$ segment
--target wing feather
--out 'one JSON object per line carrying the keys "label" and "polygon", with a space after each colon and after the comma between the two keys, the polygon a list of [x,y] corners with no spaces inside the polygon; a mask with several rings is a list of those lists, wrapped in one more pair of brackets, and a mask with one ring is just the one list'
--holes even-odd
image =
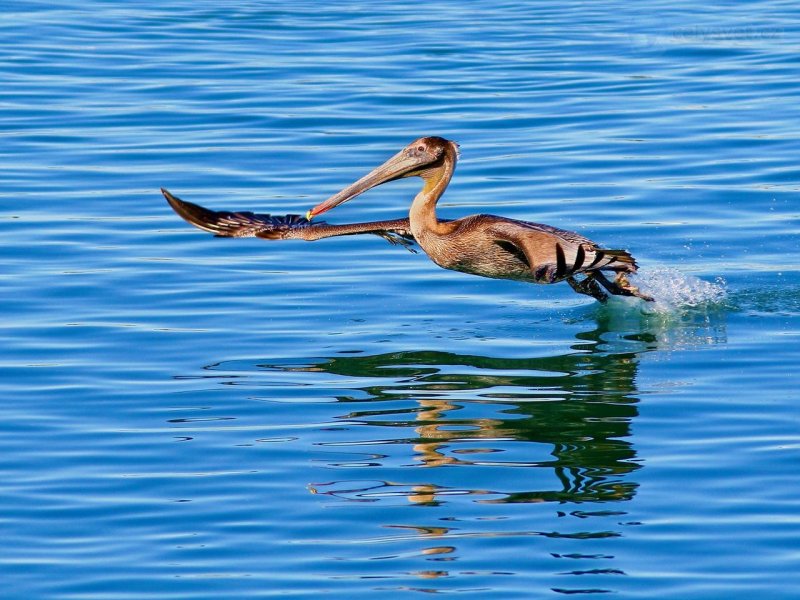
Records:
{"label": "wing feather", "polygon": [[512,245],[524,253],[535,279],[544,282],[553,282],[562,280],[575,275],[597,271],[607,271],[633,273],[638,269],[634,259],[626,250],[615,250],[602,248],[592,241],[577,233],[542,224],[485,215],[476,215],[476,221],[491,220],[490,229],[497,240]]}
{"label": "wing feather", "polygon": [[162,193],[176,213],[192,225],[221,237],[260,237],[268,239],[280,239],[287,231],[299,228],[310,227],[310,222],[302,216],[293,214],[281,215],[259,214],[247,211],[212,211],[196,204],[179,199],[166,190],[162,188]]}
{"label": "wing feather", "polygon": [[200,229],[210,232],[219,237],[256,237],[264,239],[303,239],[309,241],[345,235],[372,234],[381,237],[393,245],[399,245],[415,253],[413,246],[414,238],[411,232],[408,218],[374,222],[333,225],[318,220],[312,223],[302,216],[294,214],[282,215],[260,214],[247,211],[214,211],[181,199],[162,188],[162,193],[175,212],[189,223]]}

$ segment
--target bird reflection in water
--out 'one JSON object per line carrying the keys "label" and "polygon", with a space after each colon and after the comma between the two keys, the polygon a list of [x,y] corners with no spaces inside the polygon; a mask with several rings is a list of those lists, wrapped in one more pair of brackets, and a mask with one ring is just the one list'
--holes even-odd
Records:
{"label": "bird reflection in water", "polygon": [[[435,351],[417,351],[364,355],[343,352],[327,358],[303,359],[303,363],[270,360],[240,364],[220,363],[207,367],[210,377],[230,377],[229,385],[246,387],[248,399],[264,379],[265,398],[273,398],[280,385],[296,386],[294,374],[301,375],[305,398],[320,394],[320,400],[329,401],[333,384],[336,403],[328,405],[326,421],[339,421],[341,426],[320,428],[314,446],[326,452],[325,465],[340,477],[308,486],[313,493],[349,503],[386,504],[389,511],[375,526],[396,531],[398,546],[417,538],[421,544],[415,554],[427,563],[403,573],[429,583],[403,588],[437,592],[432,580],[464,574],[462,562],[482,539],[505,538],[513,546],[522,536],[550,540],[541,546],[545,556],[557,561],[551,572],[561,575],[591,575],[574,581],[604,584],[589,591],[615,591],[605,576],[624,574],[604,541],[622,536],[627,528],[637,524],[624,506],[637,494],[636,472],[642,467],[633,444],[631,427],[638,414],[639,393],[636,385],[641,363],[650,352],[662,349],[663,333],[619,322],[619,314],[599,312],[594,328],[578,335],[568,351],[551,357],[507,358]],[[699,323],[682,327],[683,335],[667,337],[683,347],[724,341],[724,325]],[[437,509],[400,517],[396,512],[404,505]],[[590,589],[565,584],[554,590],[570,594]],[[342,452],[370,453],[366,458],[342,459]],[[313,386],[316,373],[320,378],[320,390]]]}
{"label": "bird reflection in water", "polygon": [[[601,329],[581,335],[585,340],[573,345],[574,352],[558,356],[535,358],[497,358],[441,352],[405,352],[368,356],[338,356],[311,366],[281,368],[293,370],[321,371],[358,379],[380,378],[383,382],[390,373],[397,380],[391,385],[363,386],[357,395],[369,399],[368,409],[351,411],[340,418],[377,428],[414,427],[415,438],[392,441],[411,444],[416,464],[425,467],[466,466],[542,468],[556,476],[553,485],[536,489],[506,489],[484,490],[447,488],[430,482],[404,486],[403,492],[412,503],[434,504],[451,495],[478,495],[480,502],[574,502],[626,500],[632,497],[638,484],[625,478],[639,467],[632,444],[628,440],[631,420],[637,416],[635,379],[639,360],[635,352],[609,353],[594,351],[600,342]],[[372,482],[363,488],[346,490],[337,484],[313,486],[316,492],[364,500],[381,497],[376,490],[388,491],[382,483]],[[414,399],[413,420],[398,422],[397,400],[404,397]],[[472,405],[491,406],[491,416],[458,417],[460,412],[474,412]],[[383,400],[392,401],[393,408],[383,413],[373,403]],[[532,442],[550,450],[543,454],[531,447],[521,447],[518,442]],[[338,397],[341,402],[364,402],[345,395]]]}
{"label": "bird reflection in water", "polygon": [[[440,507],[434,526],[405,522],[383,523],[385,528],[414,533],[421,541],[420,557],[432,565],[411,573],[422,582],[460,575],[454,568],[466,550],[459,541],[466,534],[468,539],[528,536],[555,540],[549,546],[561,551],[560,539],[570,549],[576,541],[582,549],[622,535],[626,510],[611,507],[632,499],[639,485],[632,478],[640,467],[631,439],[631,424],[638,414],[636,380],[641,354],[655,347],[647,341],[632,340],[627,351],[603,351],[605,330],[602,326],[579,335],[568,354],[534,358],[502,358],[441,352],[402,352],[368,356],[342,355],[300,367],[277,367],[283,369],[315,371],[338,375],[361,386],[336,398],[345,405],[361,405],[340,416],[343,421],[370,427],[375,445],[397,444],[411,449],[417,470],[405,471],[418,481],[410,482],[337,480],[313,485],[314,492],[357,502],[391,502],[401,496],[414,506]],[[556,572],[597,576],[622,573],[608,553],[552,552]],[[557,515],[573,517],[553,525],[552,516],[543,519],[539,527],[521,531],[507,530],[508,509],[486,512],[489,504],[543,505],[555,503]],[[446,505],[466,500],[486,506],[485,523]],[[408,589],[432,592],[437,588],[421,583]],[[414,400],[414,408],[398,409],[400,399]],[[573,593],[585,588],[564,586],[558,590]],[[398,428],[415,432],[398,440]],[[453,468],[468,468],[454,478]],[[474,480],[491,489],[479,489]],[[584,570],[572,570],[574,566],[589,566]],[[392,405],[381,411],[380,402]],[[337,450],[347,443],[336,442]]]}

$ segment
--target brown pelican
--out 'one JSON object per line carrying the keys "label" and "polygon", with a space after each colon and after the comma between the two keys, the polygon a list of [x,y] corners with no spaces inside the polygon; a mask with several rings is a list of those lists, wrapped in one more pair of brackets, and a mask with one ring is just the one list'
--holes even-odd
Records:
{"label": "brown pelican", "polygon": [[[652,301],[627,281],[627,274],[636,272],[636,263],[627,251],[603,249],[588,239],[575,233],[545,225],[490,215],[476,215],[454,220],[439,220],[434,208],[451,180],[458,155],[457,143],[438,137],[423,137],[413,142],[378,168],[309,211],[305,218],[298,215],[275,216],[248,212],[213,211],[179,199],[162,188],[162,192],[175,211],[189,223],[223,237],[258,237],[268,239],[293,239],[316,240],[328,237],[369,233],[408,247],[415,240],[435,263],[444,268],[486,277],[540,283],[554,283],[565,279],[577,292],[589,295],[602,302],[608,300],[608,294],[633,296]],[[420,176],[424,182],[423,188],[413,201],[408,218],[361,223],[333,225],[322,222],[311,223],[312,218],[383,183],[410,176]],[[616,274],[613,281],[605,277],[604,271]]]}

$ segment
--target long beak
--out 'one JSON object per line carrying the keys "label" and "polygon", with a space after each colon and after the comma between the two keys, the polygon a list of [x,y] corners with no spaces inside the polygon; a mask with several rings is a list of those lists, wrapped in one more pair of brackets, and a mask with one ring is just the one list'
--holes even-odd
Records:
{"label": "long beak", "polygon": [[357,181],[316,206],[307,212],[306,216],[308,220],[354,198],[372,188],[387,182],[407,176],[417,169],[426,164],[425,158],[410,156],[403,150]]}

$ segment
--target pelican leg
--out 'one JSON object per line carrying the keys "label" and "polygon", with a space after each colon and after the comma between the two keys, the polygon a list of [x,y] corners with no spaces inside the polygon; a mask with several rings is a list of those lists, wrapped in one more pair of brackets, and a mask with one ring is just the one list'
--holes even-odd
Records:
{"label": "pelican leg", "polygon": [[598,284],[592,275],[587,275],[582,281],[578,281],[573,277],[567,277],[566,280],[573,290],[579,293],[591,296],[600,302],[605,303],[608,299],[608,295]]}

